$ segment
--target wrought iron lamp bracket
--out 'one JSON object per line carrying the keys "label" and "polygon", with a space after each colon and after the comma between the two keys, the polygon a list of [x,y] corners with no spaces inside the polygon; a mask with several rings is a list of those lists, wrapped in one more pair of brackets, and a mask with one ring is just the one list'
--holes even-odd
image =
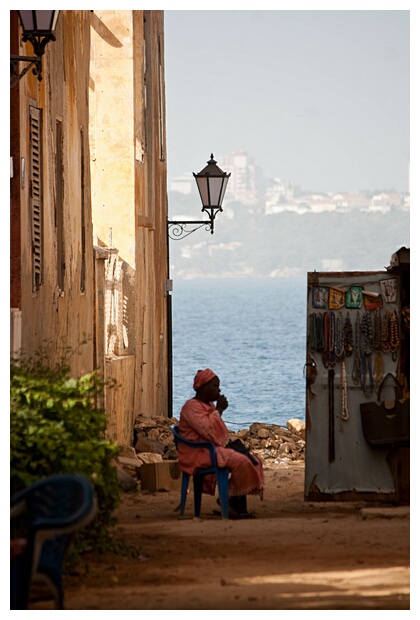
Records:
{"label": "wrought iron lamp bracket", "polygon": [[[10,87],[15,86],[33,66],[33,74],[38,77],[38,81],[42,81],[42,57],[40,56],[30,57],[32,56],[28,56],[10,55]],[[20,61],[30,63],[19,74],[18,70],[18,66]]]}
{"label": "wrought iron lamp bracket", "polygon": [[[42,80],[42,56],[44,55],[46,45],[51,41],[56,41],[56,36],[52,33],[44,36],[28,35],[22,35],[22,42],[30,41],[34,50],[35,56],[30,56],[10,55],[10,88],[14,87],[33,66],[33,73],[37,78],[40,83]],[[30,63],[19,74],[18,70],[18,66],[20,61]]]}
{"label": "wrought iron lamp bracket", "polygon": [[168,235],[170,239],[175,240],[179,240],[184,238],[188,236],[197,230],[206,226],[205,230],[210,231],[212,235],[214,231],[214,220],[204,221],[200,220],[198,221],[168,221]]}

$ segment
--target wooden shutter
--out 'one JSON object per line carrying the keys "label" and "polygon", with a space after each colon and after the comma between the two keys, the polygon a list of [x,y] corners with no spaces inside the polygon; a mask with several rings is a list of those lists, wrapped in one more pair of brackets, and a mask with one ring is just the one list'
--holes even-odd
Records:
{"label": "wooden shutter", "polygon": [[32,288],[34,292],[38,291],[42,283],[43,267],[43,212],[42,189],[42,112],[40,109],[30,106],[30,201],[32,248]]}

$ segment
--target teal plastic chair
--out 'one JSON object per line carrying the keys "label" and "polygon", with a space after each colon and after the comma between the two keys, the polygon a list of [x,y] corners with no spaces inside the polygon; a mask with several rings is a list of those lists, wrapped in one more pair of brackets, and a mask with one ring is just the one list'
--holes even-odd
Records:
{"label": "teal plastic chair", "polygon": [[28,609],[31,583],[42,582],[48,586],[55,601],[56,609],[64,609],[64,596],[62,578],[62,565],[69,545],[73,535],[92,520],[96,512],[96,500],[92,484],[83,476],[68,474],[47,477],[36,482],[11,498],[11,519],[21,518],[24,524],[26,544],[23,553],[15,558],[11,557],[10,568],[10,609]]}
{"label": "teal plastic chair", "polygon": [[[229,470],[226,468],[219,468],[217,465],[216,452],[214,444],[210,442],[194,442],[186,439],[180,434],[177,424],[170,427],[174,437],[176,447],[180,442],[192,448],[205,448],[209,450],[211,466],[206,468],[198,468],[193,475],[194,503],[194,514],[196,518],[200,517],[201,511],[202,493],[204,478],[210,474],[215,474],[219,494],[220,506],[222,518],[229,519]],[[180,516],[184,515],[190,476],[187,472],[182,471],[180,512]]]}

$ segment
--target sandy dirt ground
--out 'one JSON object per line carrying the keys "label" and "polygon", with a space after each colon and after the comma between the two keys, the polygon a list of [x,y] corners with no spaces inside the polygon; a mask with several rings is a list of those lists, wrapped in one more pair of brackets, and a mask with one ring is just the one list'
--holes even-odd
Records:
{"label": "sandy dirt ground", "polygon": [[[181,520],[178,516],[179,493],[174,491],[153,493],[132,492],[124,494],[122,505],[118,510],[117,537],[139,549],[139,558],[129,558],[91,553],[84,556],[84,569],[77,575],[65,576],[65,605],[68,610],[264,610],[319,610],[350,609],[355,610],[410,609],[410,522],[408,506],[377,506],[368,503],[308,502],[304,500],[304,463],[291,462],[265,471],[266,487],[264,499],[248,497],[248,509],[256,512],[256,518],[249,520],[223,520],[213,512],[217,510],[216,497],[204,496],[201,520],[193,519],[192,492],[188,497],[186,515]],[[32,609],[52,609],[45,603],[36,603]]]}

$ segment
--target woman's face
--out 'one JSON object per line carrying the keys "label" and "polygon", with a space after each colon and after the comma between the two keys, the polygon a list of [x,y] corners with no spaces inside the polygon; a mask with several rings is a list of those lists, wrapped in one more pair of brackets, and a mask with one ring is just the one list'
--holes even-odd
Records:
{"label": "woman's face", "polygon": [[219,377],[215,376],[207,383],[202,387],[203,394],[208,402],[212,402],[217,400],[220,395],[220,382]]}

